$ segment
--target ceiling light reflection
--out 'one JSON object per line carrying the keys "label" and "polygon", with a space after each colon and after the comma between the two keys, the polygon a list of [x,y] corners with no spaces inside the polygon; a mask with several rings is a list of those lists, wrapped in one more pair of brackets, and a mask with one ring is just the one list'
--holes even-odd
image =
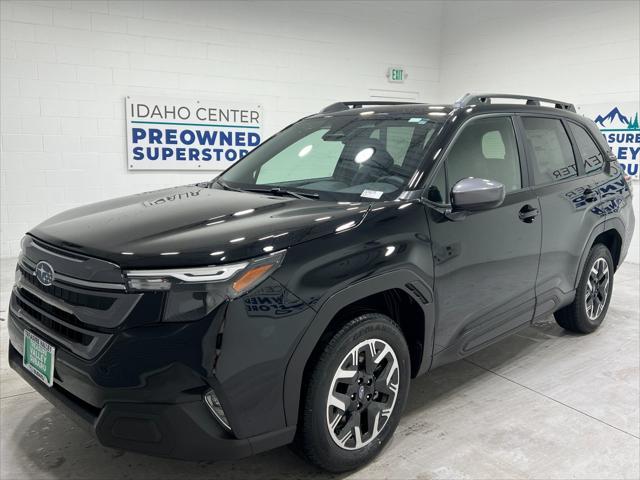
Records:
{"label": "ceiling light reflection", "polygon": [[347,223],[341,225],[336,228],[335,232],[341,232],[353,227],[356,223],[355,221],[351,221]]}
{"label": "ceiling light reflection", "polygon": [[255,209],[249,209],[241,211],[240,211],[233,214],[235,216],[240,216],[247,215],[255,211]]}
{"label": "ceiling light reflection", "polygon": [[310,153],[313,148],[313,145],[306,145],[306,146],[302,148],[298,154],[299,157],[304,157]]}
{"label": "ceiling light reflection", "polygon": [[355,162],[359,164],[363,163],[370,159],[373,155],[375,151],[375,149],[371,147],[368,147],[363,149],[357,153],[354,159]]}

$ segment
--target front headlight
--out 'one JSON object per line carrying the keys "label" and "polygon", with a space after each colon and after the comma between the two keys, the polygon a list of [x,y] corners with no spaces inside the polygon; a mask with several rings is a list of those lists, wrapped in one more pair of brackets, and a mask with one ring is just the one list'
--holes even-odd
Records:
{"label": "front headlight", "polygon": [[128,291],[133,292],[166,291],[168,294],[163,317],[163,321],[193,321],[202,318],[227,299],[238,297],[252,289],[264,280],[280,266],[287,251],[283,250],[266,256],[238,263],[216,266],[155,270],[131,270],[124,272]]}

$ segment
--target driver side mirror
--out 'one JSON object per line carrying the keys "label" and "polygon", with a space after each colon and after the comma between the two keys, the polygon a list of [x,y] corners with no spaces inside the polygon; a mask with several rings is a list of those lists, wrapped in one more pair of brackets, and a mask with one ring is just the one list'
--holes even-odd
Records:
{"label": "driver side mirror", "polygon": [[497,181],[478,178],[470,177],[458,181],[453,187],[451,193],[451,199],[453,211],[476,211],[485,210],[498,207],[503,203],[505,196],[505,188],[503,184]]}

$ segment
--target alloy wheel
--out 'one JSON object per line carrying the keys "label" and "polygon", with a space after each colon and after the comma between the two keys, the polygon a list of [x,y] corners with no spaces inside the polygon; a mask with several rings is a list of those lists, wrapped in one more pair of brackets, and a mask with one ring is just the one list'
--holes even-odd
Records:
{"label": "alloy wheel", "polygon": [[607,262],[604,258],[600,257],[594,263],[589,273],[585,296],[585,302],[586,314],[590,320],[596,320],[602,312],[606,304],[609,292],[610,278],[609,267]]}
{"label": "alloy wheel", "polygon": [[327,427],[334,442],[340,447],[346,450],[356,450],[365,446],[378,437],[389,420],[395,406],[400,378],[398,360],[392,347],[385,341],[378,339],[367,339],[351,349],[341,362],[332,380],[328,396],[326,417]]}

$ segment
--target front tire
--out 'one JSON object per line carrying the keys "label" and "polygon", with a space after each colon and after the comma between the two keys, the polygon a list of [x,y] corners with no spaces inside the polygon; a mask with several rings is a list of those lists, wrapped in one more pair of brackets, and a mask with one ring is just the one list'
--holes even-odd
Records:
{"label": "front tire", "polygon": [[408,395],[410,378],[410,359],[407,345],[399,326],[385,315],[373,313],[359,316],[348,322],[324,345],[306,385],[296,443],[299,450],[307,460],[326,470],[333,472],[343,472],[357,468],[371,461],[383,448],[390,439],[398,424]]}
{"label": "front tire", "polygon": [[603,321],[606,315],[610,301],[613,287],[614,267],[612,256],[608,248],[602,244],[597,244],[592,247],[586,260],[573,303],[553,313],[558,324],[569,331],[580,333],[590,333],[596,330]]}

